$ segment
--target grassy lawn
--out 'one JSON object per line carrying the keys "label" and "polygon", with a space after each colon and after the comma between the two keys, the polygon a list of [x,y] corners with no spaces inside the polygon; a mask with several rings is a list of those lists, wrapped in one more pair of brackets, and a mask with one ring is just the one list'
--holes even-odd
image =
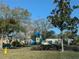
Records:
{"label": "grassy lawn", "polygon": [[79,52],[73,52],[69,51],[71,52],[66,51],[62,53],[58,51],[30,51],[30,48],[25,47],[27,48],[14,49],[12,49],[8,50],[8,54],[6,55],[3,54],[3,50],[0,50],[0,59],[79,59]]}

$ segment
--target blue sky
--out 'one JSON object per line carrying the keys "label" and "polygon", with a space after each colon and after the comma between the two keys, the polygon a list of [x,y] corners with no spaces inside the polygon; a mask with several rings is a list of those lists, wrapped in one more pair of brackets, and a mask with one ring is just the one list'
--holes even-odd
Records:
{"label": "blue sky", "polygon": [[[53,7],[54,8],[55,7],[52,1],[54,0],[1,0],[10,6],[12,8],[19,7],[27,9],[32,15],[30,16],[35,19],[38,18],[46,18],[49,14],[50,16],[50,13]],[[72,17],[75,16],[79,17],[79,13],[78,15],[79,11],[79,9],[75,10],[72,14]],[[79,0],[73,0],[71,1],[72,5],[74,5],[79,4]]]}
{"label": "blue sky", "polygon": [[30,16],[34,19],[41,18],[45,18],[50,14],[52,7],[52,0],[5,0],[6,3],[12,8],[19,7],[27,9],[32,15]]}
{"label": "blue sky", "polygon": [[[50,15],[50,13],[53,7],[54,8],[55,7],[53,3],[53,0],[1,0],[0,1],[1,4],[1,1],[5,2],[7,4],[12,8],[19,7],[27,9],[31,14],[31,17],[32,19],[45,18],[49,15]],[[71,16],[73,17],[76,16],[79,18],[79,9],[76,9],[72,14]],[[71,1],[72,5],[76,5],[79,4],[79,0],[73,0]],[[54,29],[56,33],[59,33],[59,30],[58,29]],[[78,31],[78,33],[79,33],[79,32]]]}

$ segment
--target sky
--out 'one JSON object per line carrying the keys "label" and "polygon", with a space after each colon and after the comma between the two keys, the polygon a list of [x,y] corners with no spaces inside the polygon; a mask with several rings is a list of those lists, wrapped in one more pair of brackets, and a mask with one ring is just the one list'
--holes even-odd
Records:
{"label": "sky", "polygon": [[[31,14],[31,18],[34,19],[45,18],[46,20],[47,16],[49,16],[52,9],[53,8],[56,6],[53,4],[53,0],[0,0],[0,3],[4,3],[3,2],[7,4],[8,5],[10,5],[8,6],[12,8],[19,7],[20,7],[28,10]],[[76,9],[74,12],[73,11],[71,16],[73,17],[76,16],[79,18],[79,9]],[[71,0],[72,5],[76,5],[79,4],[79,0]],[[53,30],[57,33],[61,32],[56,28]],[[79,32],[78,31],[78,33],[79,33]]]}
{"label": "sky", "polygon": [[9,5],[11,8],[19,7],[27,9],[31,14],[31,17],[34,19],[41,18],[45,18],[50,14],[52,7],[52,0],[5,0],[5,3]]}

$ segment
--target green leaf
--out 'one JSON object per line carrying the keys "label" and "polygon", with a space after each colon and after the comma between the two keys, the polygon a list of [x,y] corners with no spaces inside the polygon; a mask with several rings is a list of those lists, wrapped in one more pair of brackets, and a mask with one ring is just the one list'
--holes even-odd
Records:
{"label": "green leaf", "polygon": [[58,1],[59,0],[54,0],[54,3],[57,3]]}
{"label": "green leaf", "polygon": [[75,6],[73,6],[73,9],[75,9],[79,8],[79,5]]}

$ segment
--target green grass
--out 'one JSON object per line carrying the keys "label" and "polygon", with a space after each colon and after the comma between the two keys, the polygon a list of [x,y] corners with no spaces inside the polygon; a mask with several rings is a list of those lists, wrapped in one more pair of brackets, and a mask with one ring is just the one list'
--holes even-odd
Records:
{"label": "green grass", "polygon": [[8,50],[8,54],[6,55],[3,54],[3,50],[0,50],[0,59],[79,59],[79,52],[66,51],[62,53],[58,51],[30,51],[30,48],[29,48],[25,47],[27,48],[14,49],[12,49]]}

